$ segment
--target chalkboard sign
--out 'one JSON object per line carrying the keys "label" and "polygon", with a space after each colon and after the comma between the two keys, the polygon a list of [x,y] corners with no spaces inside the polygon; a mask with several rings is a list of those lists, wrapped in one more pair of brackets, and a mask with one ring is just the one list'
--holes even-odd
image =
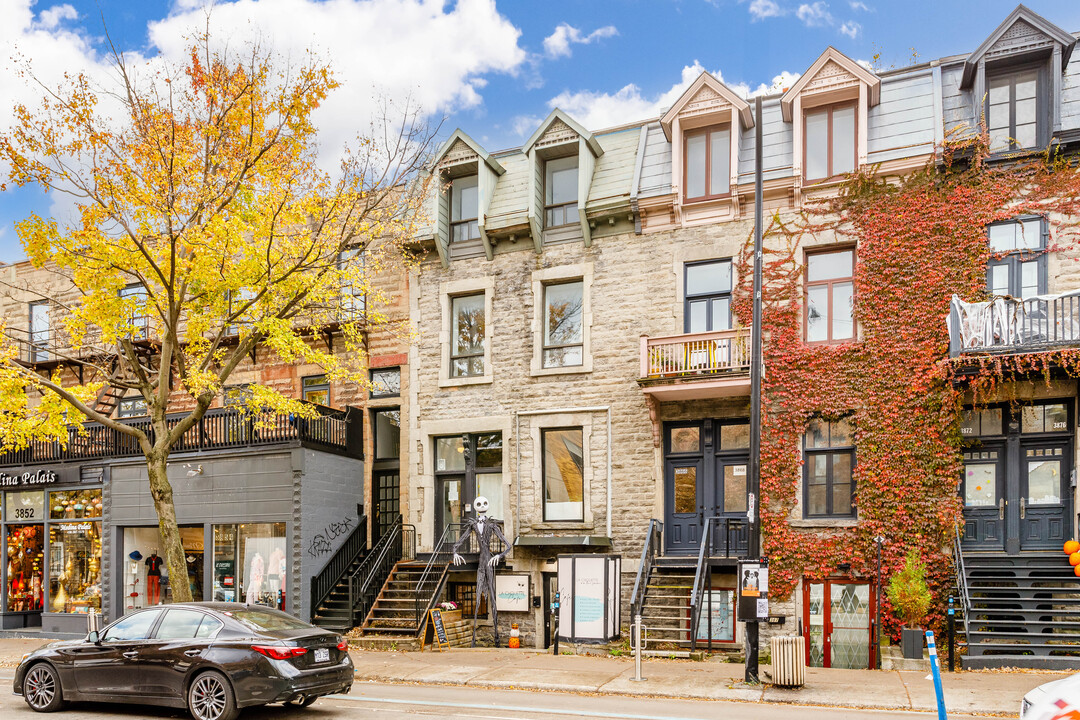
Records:
{"label": "chalkboard sign", "polygon": [[434,642],[441,651],[443,646],[449,647],[450,645],[443,622],[440,609],[432,609],[430,612],[430,617],[434,633]]}

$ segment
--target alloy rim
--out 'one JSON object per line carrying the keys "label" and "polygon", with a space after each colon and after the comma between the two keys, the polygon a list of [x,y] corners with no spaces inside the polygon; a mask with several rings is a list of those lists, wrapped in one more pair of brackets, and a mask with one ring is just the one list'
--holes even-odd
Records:
{"label": "alloy rim", "polygon": [[192,712],[198,720],[216,720],[223,714],[226,703],[226,691],[220,682],[212,676],[204,676],[197,679],[190,693]]}
{"label": "alloy rim", "polygon": [[42,708],[48,706],[56,696],[56,683],[53,673],[44,666],[40,665],[30,670],[24,684],[24,693],[31,706],[35,708]]}

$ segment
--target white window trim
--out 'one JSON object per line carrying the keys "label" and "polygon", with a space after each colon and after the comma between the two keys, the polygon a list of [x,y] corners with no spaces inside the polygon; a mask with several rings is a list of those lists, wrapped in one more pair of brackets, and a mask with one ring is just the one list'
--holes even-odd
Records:
{"label": "white window trim", "polygon": [[[593,262],[574,265],[554,267],[532,272],[533,298],[533,319],[532,323],[533,349],[531,364],[531,376],[543,376],[592,373],[593,367],[591,352],[591,327],[592,323],[591,300],[591,288],[593,277]],[[544,291],[545,284],[555,284],[561,281],[581,280],[583,301],[582,314],[582,365],[553,368],[543,368],[543,351],[544,339],[543,335],[545,302]]]}
{"label": "white window trim", "polygon": [[[529,433],[533,449],[531,472],[533,488],[533,507],[517,508],[523,526],[527,526],[534,530],[581,529],[594,529],[593,505],[592,500],[594,475],[591,449],[593,424],[591,415],[587,413],[534,416]],[[583,520],[544,521],[544,492],[542,431],[546,429],[573,428],[581,426],[583,446]]]}
{"label": "white window trim", "polygon": [[[439,387],[450,387],[493,383],[493,375],[491,357],[491,345],[494,328],[492,307],[493,303],[494,277],[489,277],[446,282],[440,283],[440,300],[442,316],[441,328],[439,337],[440,349]],[[452,322],[452,297],[480,293],[484,292],[485,334],[483,345],[484,375],[456,378],[450,377],[450,341]]]}

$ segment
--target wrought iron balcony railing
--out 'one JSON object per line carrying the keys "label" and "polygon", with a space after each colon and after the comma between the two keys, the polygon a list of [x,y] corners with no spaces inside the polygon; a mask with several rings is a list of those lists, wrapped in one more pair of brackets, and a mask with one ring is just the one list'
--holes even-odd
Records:
{"label": "wrought iron balcony railing", "polygon": [[955,357],[967,354],[1010,354],[1039,351],[1072,346],[1080,346],[1080,291],[1057,296],[1044,296],[1023,300],[1000,296],[985,302],[966,303],[953,295],[948,322],[950,341],[950,356]]}

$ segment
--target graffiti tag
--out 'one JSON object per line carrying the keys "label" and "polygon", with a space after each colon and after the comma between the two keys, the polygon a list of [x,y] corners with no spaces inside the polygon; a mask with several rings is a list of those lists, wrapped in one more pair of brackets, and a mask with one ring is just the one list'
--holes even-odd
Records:
{"label": "graffiti tag", "polygon": [[314,558],[320,557],[331,552],[333,541],[349,532],[352,528],[353,520],[347,517],[342,520],[327,524],[321,532],[316,534],[312,539],[307,550],[308,554]]}

